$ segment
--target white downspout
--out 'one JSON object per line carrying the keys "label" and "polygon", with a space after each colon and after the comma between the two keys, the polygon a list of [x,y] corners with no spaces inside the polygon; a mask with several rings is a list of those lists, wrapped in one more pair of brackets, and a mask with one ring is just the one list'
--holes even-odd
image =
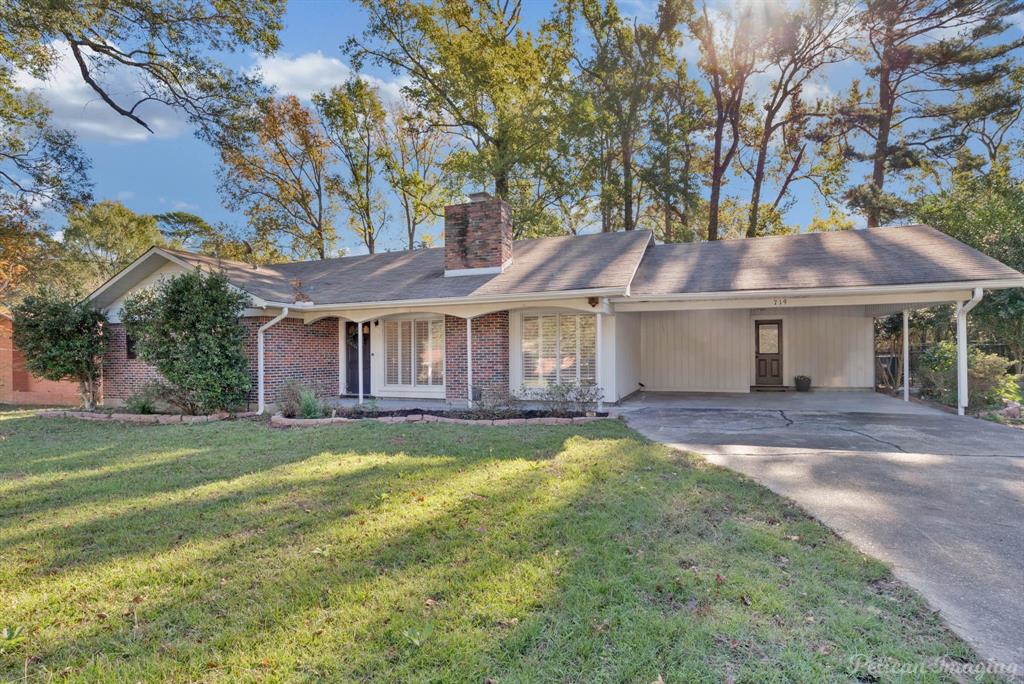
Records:
{"label": "white downspout", "polygon": [[964,415],[968,404],[968,356],[967,333],[967,315],[982,299],[984,291],[980,288],[975,288],[971,299],[967,302],[958,304],[956,312],[957,334],[957,377],[958,415]]}
{"label": "white downspout", "polygon": [[904,308],[902,321],[903,327],[903,400],[908,403],[910,399],[910,374],[909,329],[909,311]]}
{"label": "white downspout", "polygon": [[262,415],[266,411],[265,394],[265,383],[264,376],[265,370],[264,347],[264,333],[270,328],[275,325],[287,316],[289,312],[289,307],[285,306],[279,315],[259,327],[257,336],[258,390],[258,414]]}
{"label": "white downspout", "polygon": [[467,385],[467,397],[468,407],[472,408],[473,404],[472,365],[472,325],[473,317],[466,317],[467,331],[466,343],[467,351],[467,369],[466,373]]}

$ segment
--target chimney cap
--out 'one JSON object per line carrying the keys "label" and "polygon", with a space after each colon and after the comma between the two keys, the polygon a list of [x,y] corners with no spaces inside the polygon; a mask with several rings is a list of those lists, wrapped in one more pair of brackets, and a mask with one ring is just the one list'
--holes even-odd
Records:
{"label": "chimney cap", "polygon": [[469,200],[473,203],[483,202],[492,199],[491,194],[485,191],[469,193]]}

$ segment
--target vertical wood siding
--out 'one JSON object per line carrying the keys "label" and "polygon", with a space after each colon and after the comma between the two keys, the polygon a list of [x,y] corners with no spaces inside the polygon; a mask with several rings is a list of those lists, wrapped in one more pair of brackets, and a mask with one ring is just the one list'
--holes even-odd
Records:
{"label": "vertical wood siding", "polygon": [[781,319],[783,323],[783,364],[784,384],[792,385],[794,376],[800,374],[811,376],[813,386],[832,388],[871,388],[874,380],[873,355],[873,321],[860,306],[829,307],[658,312],[644,312],[641,316],[641,380],[649,390],[671,391],[746,392],[755,381],[753,358],[754,321],[758,319]]}
{"label": "vertical wood siding", "polygon": [[654,312],[643,312],[641,320],[642,375],[640,380],[648,390],[663,391],[719,391],[742,392],[748,391],[752,332],[748,334],[748,329],[752,329],[748,309],[725,310]]}

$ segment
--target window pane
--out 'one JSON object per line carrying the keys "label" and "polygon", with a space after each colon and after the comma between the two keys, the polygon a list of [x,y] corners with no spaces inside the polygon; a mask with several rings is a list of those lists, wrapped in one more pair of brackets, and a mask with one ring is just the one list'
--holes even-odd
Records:
{"label": "window pane", "polygon": [[522,328],[522,355],[523,377],[524,385],[531,386],[540,386],[540,376],[538,363],[539,335],[539,316],[524,316]]}
{"label": "window pane", "polygon": [[401,361],[400,366],[400,384],[408,385],[412,385],[412,321],[405,320],[399,322],[400,330],[400,348],[399,352]]}
{"label": "window pane", "polygon": [[430,381],[431,352],[430,354],[430,322],[425,320],[418,320],[414,322],[415,328],[415,376],[417,385],[428,385]]}
{"label": "window pane", "polygon": [[772,354],[778,353],[779,345],[778,332],[778,324],[774,323],[770,324],[762,324],[758,325],[758,347],[759,353]]}
{"label": "window pane", "polygon": [[540,326],[539,360],[538,365],[541,385],[545,386],[557,383],[558,346],[558,317],[554,315],[541,317]]}
{"label": "window pane", "polygon": [[430,360],[432,371],[431,384],[438,386],[444,385],[444,322],[439,320],[430,321],[430,331],[431,343]]}
{"label": "window pane", "polygon": [[384,326],[385,338],[386,383],[387,384],[396,384],[399,382],[398,333],[398,323],[395,321],[386,321]]}
{"label": "window pane", "polygon": [[578,381],[578,345],[579,337],[577,329],[578,323],[580,317],[575,315],[561,315],[559,319],[560,337],[559,344],[561,355],[559,363],[559,382],[565,383],[567,382],[574,383]]}
{"label": "window pane", "polygon": [[580,315],[579,319],[580,327],[580,352],[579,365],[580,369],[579,380],[580,384],[596,384],[596,315]]}

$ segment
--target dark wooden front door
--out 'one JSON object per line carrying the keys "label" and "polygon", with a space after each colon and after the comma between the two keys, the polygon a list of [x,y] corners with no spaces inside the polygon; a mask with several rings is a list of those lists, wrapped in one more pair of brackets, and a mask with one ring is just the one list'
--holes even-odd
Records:
{"label": "dark wooden front door", "polygon": [[783,385],[782,362],[782,320],[773,320],[771,321],[755,321],[755,349],[756,385]]}
{"label": "dark wooden front door", "polygon": [[[358,324],[351,322],[346,322],[345,326],[346,346],[346,390],[348,394],[358,394],[359,389],[357,369],[359,361],[358,342]],[[373,327],[368,323],[361,323],[364,327],[363,338],[363,395],[371,394],[370,377],[370,331]]]}

